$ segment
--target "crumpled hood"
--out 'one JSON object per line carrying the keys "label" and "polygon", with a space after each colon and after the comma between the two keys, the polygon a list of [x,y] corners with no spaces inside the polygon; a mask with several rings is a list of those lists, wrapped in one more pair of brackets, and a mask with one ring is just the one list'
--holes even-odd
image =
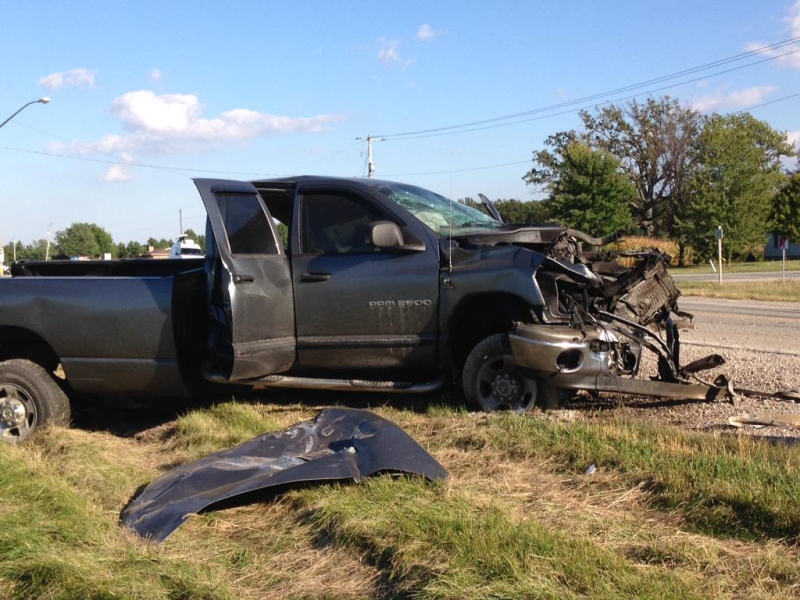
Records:
{"label": "crumpled hood", "polygon": [[448,476],[443,467],[414,440],[396,425],[369,411],[337,408],[321,411],[314,420],[302,422],[283,431],[263,435],[238,446],[183,465],[166,473],[154,481],[129,503],[121,515],[122,523],[143,537],[162,542],[191,515],[210,508],[224,501],[260,490],[283,488],[290,484],[349,479],[357,481],[379,472],[394,472],[418,474],[430,480],[444,479]]}

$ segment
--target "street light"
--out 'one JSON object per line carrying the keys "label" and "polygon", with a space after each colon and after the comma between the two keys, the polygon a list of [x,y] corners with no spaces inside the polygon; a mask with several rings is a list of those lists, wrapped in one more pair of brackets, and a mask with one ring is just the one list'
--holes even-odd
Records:
{"label": "street light", "polygon": [[4,121],[0,124],[0,128],[1,128],[23,110],[28,106],[32,104],[39,103],[46,104],[50,102],[50,97],[42,97],[37,100],[29,102],[24,105]]}
{"label": "street light", "polygon": [[[46,104],[50,102],[50,97],[42,97],[36,100],[26,103],[10,116],[1,123],[0,124],[0,128],[1,128],[28,106],[32,104],[39,103]],[[0,275],[5,275],[5,256],[4,249],[0,242]],[[14,256],[16,260],[16,240],[14,246]]]}

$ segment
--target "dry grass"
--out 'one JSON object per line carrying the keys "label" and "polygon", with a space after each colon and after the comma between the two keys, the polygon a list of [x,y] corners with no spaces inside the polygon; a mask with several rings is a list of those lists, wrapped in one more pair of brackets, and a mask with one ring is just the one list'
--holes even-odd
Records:
{"label": "dry grass", "polygon": [[[69,597],[346,598],[423,597],[636,597],[793,598],[800,592],[800,551],[781,539],[757,535],[748,540],[696,529],[681,508],[671,509],[661,503],[656,473],[637,475],[601,462],[593,475],[585,474],[578,450],[570,460],[555,445],[543,448],[535,427],[576,435],[559,414],[537,414],[518,420],[433,407],[426,414],[382,405],[372,409],[403,427],[447,468],[451,478],[441,486],[376,477],[361,485],[327,485],[292,491],[271,502],[204,514],[191,519],[161,546],[151,544],[118,527],[117,517],[135,489],[176,463],[309,418],[317,407],[313,405],[226,403],[128,437],[76,430],[50,430],[23,448],[0,448],[0,469],[29,473],[25,485],[0,488],[0,527],[27,522],[31,510],[43,510],[58,499],[68,516],[46,515],[29,536],[30,548],[11,547],[8,528],[0,537],[0,598]],[[666,434],[657,447],[664,453],[703,452],[703,448]],[[624,439],[625,426],[598,421],[595,432],[609,443]],[[40,583],[41,573],[53,578],[59,589]],[[45,560],[55,561],[59,568],[42,571]],[[69,535],[57,532],[71,526]]]}
{"label": "dry grass", "polygon": [[[626,236],[608,247],[611,249],[620,252],[626,253],[648,251],[652,249],[657,249],[667,254],[671,257],[670,266],[677,265],[679,250],[677,242],[667,239],[653,238],[641,236]],[[636,260],[620,257],[619,262],[626,266],[632,266]]]}

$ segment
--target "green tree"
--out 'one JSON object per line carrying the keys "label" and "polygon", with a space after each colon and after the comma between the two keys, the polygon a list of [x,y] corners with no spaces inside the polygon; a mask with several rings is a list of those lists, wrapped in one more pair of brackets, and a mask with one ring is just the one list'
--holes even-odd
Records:
{"label": "green tree", "polygon": [[121,242],[117,245],[117,257],[121,259],[137,258],[147,250],[147,247],[140,243],[135,241],[130,241],[126,244]]}
{"label": "green tree", "polygon": [[102,256],[102,255],[107,253],[114,256],[116,252],[116,248],[111,234],[101,227],[93,223],[89,225],[98,244],[98,255]]}
{"label": "green tree", "polygon": [[166,238],[158,239],[151,237],[149,237],[146,243],[148,247],[151,247],[155,250],[163,249],[167,249],[171,247],[173,243],[173,240],[165,239]]}
{"label": "green tree", "polygon": [[693,164],[692,148],[702,126],[702,117],[694,110],[681,106],[679,102],[668,97],[649,99],[643,103],[635,101],[623,106],[613,105],[599,109],[593,114],[583,110],[580,114],[584,130],[560,132],[547,138],[545,144],[549,149],[534,152],[534,167],[523,177],[529,185],[551,185],[558,176],[562,163],[560,158],[569,144],[579,141],[593,149],[608,152],[619,159],[622,171],[635,187],[636,195],[630,207],[635,225],[646,235],[675,236],[674,225],[675,208],[686,202]]}
{"label": "green tree", "polygon": [[775,196],[786,179],[781,166],[781,157],[794,155],[794,151],[785,134],[747,113],[739,113],[723,116],[714,114],[708,119],[698,140],[696,155],[698,168],[691,182],[692,196],[686,210],[681,216],[683,228],[694,247],[705,257],[713,256],[717,247],[712,232],[721,225],[724,232],[724,247],[728,260],[761,255],[769,225],[770,210]]}
{"label": "green tree", "polygon": [[551,185],[550,211],[553,217],[564,225],[600,236],[630,229],[632,222],[629,206],[636,196],[635,188],[620,170],[620,161],[608,152],[593,150],[584,144],[574,142],[563,148],[557,176]]}
{"label": "green tree", "polygon": [[539,223],[545,223],[551,220],[550,211],[547,201],[540,201],[536,200],[526,201],[521,201],[516,199],[496,200],[494,203],[498,211],[506,223],[520,224]]}
{"label": "green tree", "polygon": [[57,232],[55,237],[56,243],[56,253],[68,257],[86,256],[92,258],[98,257],[100,253],[100,247],[95,232],[94,225],[87,223],[73,223],[71,226],[64,230]]}
{"label": "green tree", "polygon": [[769,219],[770,230],[777,236],[785,236],[792,242],[800,242],[800,171],[795,171],[790,174],[773,199]]}

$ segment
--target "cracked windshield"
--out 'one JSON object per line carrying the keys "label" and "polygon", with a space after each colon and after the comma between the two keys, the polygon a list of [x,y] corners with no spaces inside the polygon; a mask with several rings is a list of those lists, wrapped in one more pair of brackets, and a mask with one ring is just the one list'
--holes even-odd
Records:
{"label": "cracked windshield", "polygon": [[499,222],[477,209],[462,203],[452,201],[445,197],[425,189],[408,185],[382,183],[378,189],[384,194],[402,206],[437,233],[448,229],[495,228],[501,226]]}

